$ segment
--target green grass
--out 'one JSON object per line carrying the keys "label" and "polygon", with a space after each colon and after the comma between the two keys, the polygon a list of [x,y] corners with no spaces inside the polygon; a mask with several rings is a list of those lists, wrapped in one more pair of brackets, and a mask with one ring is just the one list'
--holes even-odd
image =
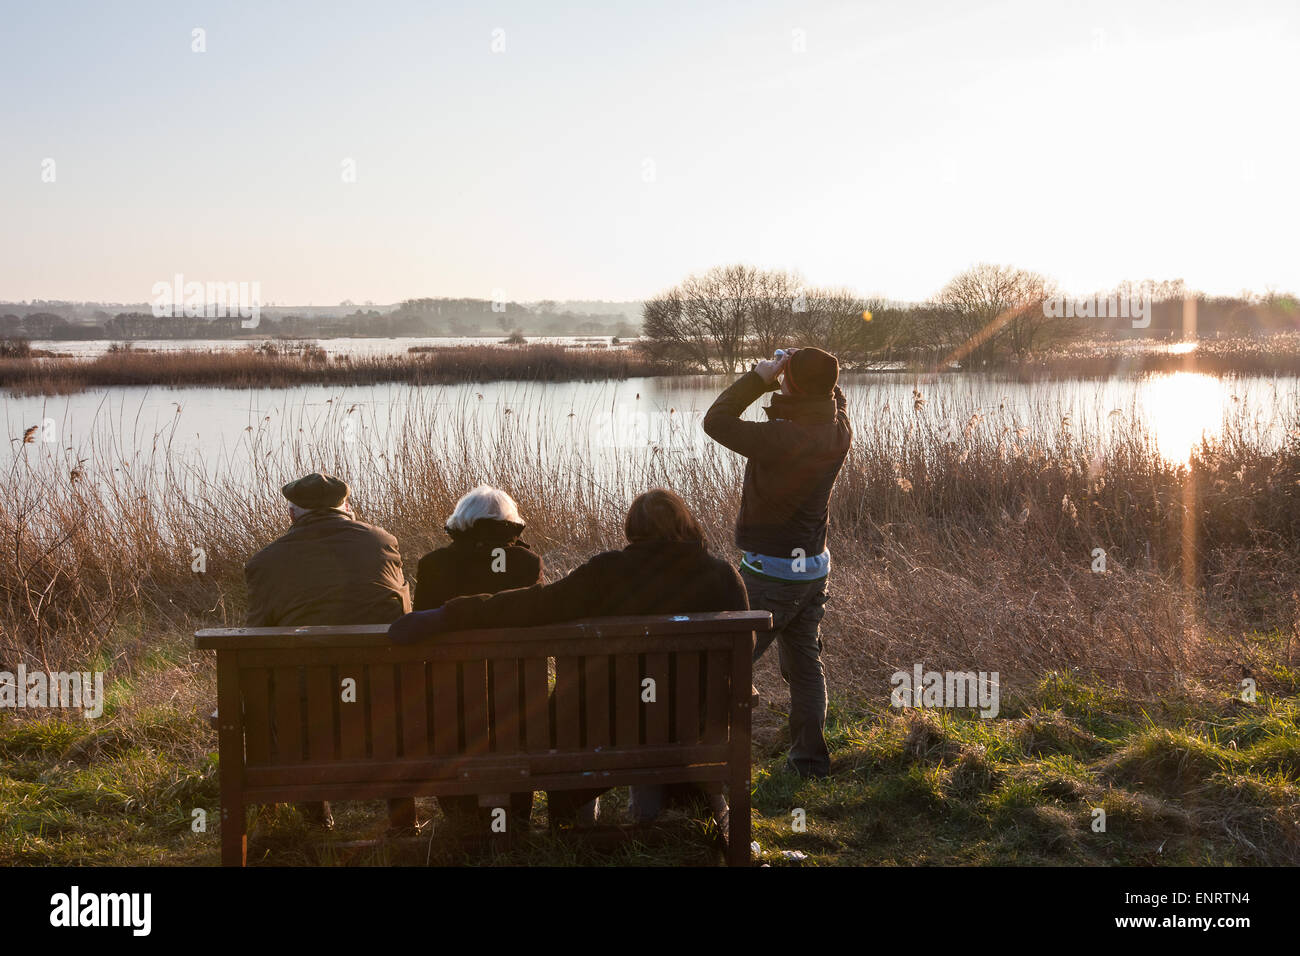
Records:
{"label": "green grass", "polygon": [[[1147,702],[1051,673],[989,721],[970,711],[898,711],[860,700],[834,700],[826,724],[833,774],[824,780],[802,780],[783,767],[783,739],[756,739],[753,781],[754,832],[759,862],[773,866],[1281,864],[1300,864],[1300,699],[1263,693],[1253,703],[1201,693]],[[194,708],[147,697],[177,657],[162,651],[119,692],[117,706],[101,720],[0,718],[0,865],[215,865],[219,860],[219,801],[215,735]],[[452,841],[434,801],[421,801],[421,813],[434,824],[426,839],[355,846],[382,833],[386,818],[382,802],[337,803],[335,832],[314,832],[291,805],[250,809],[250,863],[261,865],[719,865],[715,827],[702,811],[674,811],[645,839],[610,847],[547,832],[544,795],[538,795],[530,832],[504,850]],[[614,791],[601,802],[605,821],[623,820],[626,791]],[[196,807],[207,812],[206,832],[192,829]],[[1105,811],[1105,832],[1092,829],[1097,809]]]}

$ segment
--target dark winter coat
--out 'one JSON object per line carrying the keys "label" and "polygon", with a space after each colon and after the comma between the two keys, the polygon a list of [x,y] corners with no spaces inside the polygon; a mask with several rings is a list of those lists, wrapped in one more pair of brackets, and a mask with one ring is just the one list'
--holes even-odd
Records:
{"label": "dark winter coat", "polygon": [[747,458],[740,511],[736,522],[735,543],[742,550],[789,559],[797,547],[807,556],[819,555],[826,548],[830,494],[853,438],[842,391],[836,386],[832,396],[821,398],[798,398],[774,393],[771,405],[764,410],[770,420],[759,422],[741,420],[742,412],[771,387],[753,370],[740,378],[721,394],[705,415],[702,428],[710,437]]}
{"label": "dark winter coat", "polygon": [[734,566],[709,554],[703,543],[656,541],[631,544],[621,550],[600,553],[557,582],[523,589],[468,596],[449,601],[436,611],[409,615],[389,630],[396,643],[411,643],[436,633],[481,628],[534,626],[592,617],[665,614],[748,609],[746,590]]}
{"label": "dark winter coat", "polygon": [[427,554],[419,560],[413,610],[435,609],[452,598],[481,593],[493,594],[503,590],[529,587],[541,580],[542,562],[520,538],[522,525],[495,519],[481,519],[466,531],[450,532],[452,543]]}

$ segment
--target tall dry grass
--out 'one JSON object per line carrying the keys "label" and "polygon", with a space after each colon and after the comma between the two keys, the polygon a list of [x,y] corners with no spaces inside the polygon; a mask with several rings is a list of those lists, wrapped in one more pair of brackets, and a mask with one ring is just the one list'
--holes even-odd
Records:
{"label": "tall dry grass", "polygon": [[[1033,421],[945,408],[943,416],[921,415],[918,410],[889,414],[855,403],[856,439],[832,500],[832,598],[823,630],[831,690],[884,696],[890,672],[920,662],[928,668],[998,670],[1006,686],[1035,681],[1047,670],[1069,668],[1154,693],[1189,680],[1229,684],[1291,656],[1300,576],[1300,430],[1295,414],[1282,444],[1265,441],[1246,420],[1229,423],[1223,442],[1203,445],[1184,467],[1164,460],[1136,421],[1112,418],[1093,432],[1068,429],[1046,409]],[[552,580],[600,550],[622,546],[621,521],[632,494],[659,484],[679,491],[702,520],[715,552],[731,555],[731,523],[738,509],[743,461],[688,430],[679,444],[603,448],[594,407],[556,424],[545,405],[482,418],[464,404],[443,406],[414,394],[350,442],[327,438],[310,447],[296,436],[294,420],[253,436],[238,470],[172,454],[164,436],[144,451],[96,446],[84,462],[48,468],[35,459],[34,446],[17,443],[0,489],[0,667],[73,664],[109,653],[124,670],[162,634],[243,621],[243,561],[286,528],[280,484],[310,470],[326,470],[348,478],[358,514],[397,535],[410,575],[420,555],[445,540],[440,529],[460,494],[486,480],[516,497]],[[346,410],[337,402],[317,434],[338,436]],[[760,672],[760,689],[777,691],[771,667]],[[206,570],[193,571],[194,547],[204,550]],[[1105,550],[1106,572],[1093,572],[1097,548]]]}

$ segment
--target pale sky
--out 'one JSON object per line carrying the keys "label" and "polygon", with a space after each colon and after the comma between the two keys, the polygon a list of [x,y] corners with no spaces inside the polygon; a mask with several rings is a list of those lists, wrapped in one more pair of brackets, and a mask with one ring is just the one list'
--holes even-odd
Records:
{"label": "pale sky", "polygon": [[[900,299],[925,299],[955,273],[980,260],[1040,270],[1081,295],[1129,279],[1179,277],[1207,293],[1300,289],[1297,82],[1300,59],[1300,2],[978,2],[388,3],[14,3],[10,4],[0,34],[0,299],[149,300],[153,284],[181,272],[188,281],[260,282],[262,303],[394,302],[412,296],[640,299],[710,266],[738,261],[802,271],[807,280]],[[192,52],[194,28],[205,30],[206,53]],[[346,161],[355,162],[355,182],[343,182]]]}

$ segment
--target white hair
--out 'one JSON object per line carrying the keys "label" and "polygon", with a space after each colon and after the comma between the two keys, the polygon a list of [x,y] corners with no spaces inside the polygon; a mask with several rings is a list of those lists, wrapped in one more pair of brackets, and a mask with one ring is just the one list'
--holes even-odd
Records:
{"label": "white hair", "polygon": [[526,524],[519,514],[516,502],[505,492],[487,485],[480,485],[461,497],[446,522],[446,526],[449,531],[465,531],[472,527],[477,520],[488,519],[502,520],[522,525]]}
{"label": "white hair", "polygon": [[314,511],[329,510],[333,510],[338,511],[350,517],[353,515],[350,499],[345,499],[339,506],[327,509],[308,509],[289,502],[289,508],[291,516],[291,521],[295,522],[301,517]]}

